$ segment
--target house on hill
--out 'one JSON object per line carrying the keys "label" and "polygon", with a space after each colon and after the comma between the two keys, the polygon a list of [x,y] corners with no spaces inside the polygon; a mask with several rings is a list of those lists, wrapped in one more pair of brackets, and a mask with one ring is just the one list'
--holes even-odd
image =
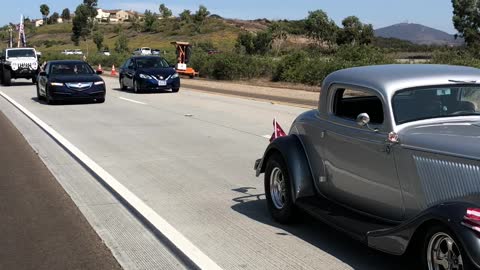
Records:
{"label": "house on hill", "polygon": [[124,22],[129,20],[132,14],[128,11],[126,11],[119,9],[109,10],[97,9],[97,15],[95,19],[99,22]]}

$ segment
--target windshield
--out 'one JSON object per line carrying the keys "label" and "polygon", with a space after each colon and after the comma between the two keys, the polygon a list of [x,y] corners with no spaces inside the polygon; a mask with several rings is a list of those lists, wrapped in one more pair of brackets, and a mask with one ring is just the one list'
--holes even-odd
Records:
{"label": "windshield", "polygon": [[82,63],[62,63],[60,64],[53,64],[51,68],[51,74],[74,75],[77,74],[93,74],[94,72],[88,64]]}
{"label": "windshield", "polygon": [[480,103],[480,86],[447,87],[436,87],[423,89],[407,90],[399,92],[393,97],[393,106],[396,123],[401,124],[408,122],[425,119],[444,117],[452,117],[461,116],[480,115],[479,107]]}
{"label": "windshield", "polygon": [[36,57],[35,52],[34,50],[30,49],[21,49],[17,50],[8,50],[7,52],[7,56],[8,58],[25,57]]}
{"label": "windshield", "polygon": [[169,67],[169,64],[163,58],[157,57],[153,57],[149,58],[138,58],[136,61],[138,69],[139,68],[165,68]]}

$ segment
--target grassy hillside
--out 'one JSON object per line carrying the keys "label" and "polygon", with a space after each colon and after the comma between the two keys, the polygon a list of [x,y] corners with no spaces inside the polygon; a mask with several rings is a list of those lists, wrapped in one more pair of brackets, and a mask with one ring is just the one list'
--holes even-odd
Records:
{"label": "grassy hillside", "polygon": [[[174,47],[169,42],[176,41],[187,41],[193,44],[209,42],[216,49],[224,51],[229,51],[234,47],[236,39],[241,28],[234,24],[223,20],[211,18],[203,25],[198,29],[194,29],[194,25],[187,25],[176,22],[160,22],[157,32],[147,32],[135,31],[130,23],[118,24],[102,24],[98,25],[98,30],[104,34],[104,45],[113,50],[116,41],[119,35],[119,31],[123,31],[129,39],[129,48],[133,51],[135,48],[144,46],[162,50],[168,53],[174,53]],[[47,25],[35,28],[34,32],[27,33],[27,37],[29,46],[34,46],[40,51],[47,54],[56,52],[60,52],[65,49],[80,49],[85,52],[97,52],[96,47],[92,40],[81,42],[79,46],[75,46],[71,40],[72,23],[64,23],[62,24]]]}

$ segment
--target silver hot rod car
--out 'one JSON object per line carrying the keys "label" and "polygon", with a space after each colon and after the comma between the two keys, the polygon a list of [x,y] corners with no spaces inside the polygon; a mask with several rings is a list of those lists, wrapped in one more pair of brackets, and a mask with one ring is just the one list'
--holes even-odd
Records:
{"label": "silver hot rod car", "polygon": [[324,80],[317,109],[303,113],[292,124],[289,134],[272,141],[261,159],[255,163],[257,176],[265,172],[264,182],[268,207],[274,219],[283,223],[292,221],[298,208],[378,250],[395,255],[416,254],[415,261],[425,269],[478,269],[480,263],[480,70],[466,67],[434,65],[386,65],[354,68],[334,72]]}

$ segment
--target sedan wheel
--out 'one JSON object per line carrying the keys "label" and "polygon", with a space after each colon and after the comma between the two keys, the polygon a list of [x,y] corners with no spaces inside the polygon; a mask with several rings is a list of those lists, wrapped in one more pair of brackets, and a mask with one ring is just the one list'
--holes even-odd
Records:
{"label": "sedan wheel", "polygon": [[37,82],[36,86],[37,100],[42,100],[43,98],[40,94],[39,86]]}
{"label": "sedan wheel", "polygon": [[135,93],[139,93],[140,91],[139,87],[138,89],[138,85],[135,79],[133,82],[133,88]]}
{"label": "sedan wheel", "polygon": [[45,99],[47,103],[47,104],[51,105],[54,104],[54,100],[51,98],[47,87],[45,90]]}
{"label": "sedan wheel", "polygon": [[293,202],[288,169],[281,154],[274,154],[267,161],[264,184],[268,208],[273,218],[280,223],[289,223],[293,221],[296,213],[296,208]]}
{"label": "sedan wheel", "polygon": [[426,256],[424,260],[426,263],[426,269],[431,270],[461,270],[470,269],[471,265],[468,256],[464,255],[462,247],[460,246],[460,242],[456,241],[455,237],[447,229],[442,226],[437,226],[428,231],[426,239],[424,251]]}
{"label": "sedan wheel", "polygon": [[124,78],[122,78],[124,77],[120,78],[120,84],[121,90],[125,91],[126,89],[127,91],[127,88],[124,82]]}

